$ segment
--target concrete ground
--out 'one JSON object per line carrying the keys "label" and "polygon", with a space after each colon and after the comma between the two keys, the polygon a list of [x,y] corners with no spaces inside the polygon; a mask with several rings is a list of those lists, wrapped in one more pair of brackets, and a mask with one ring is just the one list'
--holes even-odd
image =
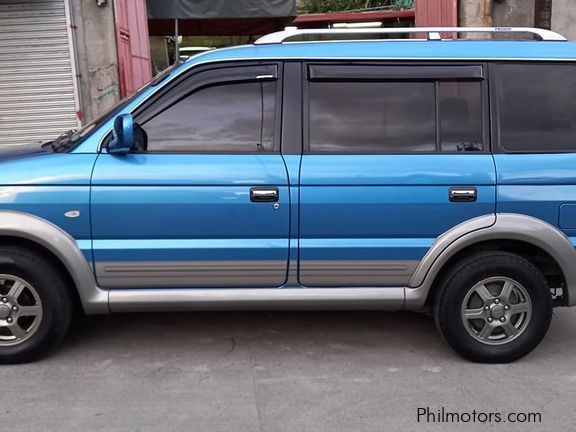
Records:
{"label": "concrete ground", "polygon": [[[459,359],[441,339],[430,316],[405,313],[355,312],[242,312],[101,316],[80,319],[62,347],[47,359],[34,364],[0,367],[0,431],[228,431],[232,432],[255,431],[285,432],[308,431],[461,431],[492,430],[515,431],[576,431],[576,309],[557,309],[549,335],[537,350],[528,357],[511,365],[478,365]],[[417,408],[461,412],[539,412],[543,421],[537,424],[487,423],[450,424],[417,422]]]}

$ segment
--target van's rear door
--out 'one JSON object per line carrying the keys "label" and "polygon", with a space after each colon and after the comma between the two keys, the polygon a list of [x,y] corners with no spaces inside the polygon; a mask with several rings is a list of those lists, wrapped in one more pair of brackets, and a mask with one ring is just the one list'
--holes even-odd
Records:
{"label": "van's rear door", "polygon": [[408,284],[415,268],[439,235],[458,224],[475,217],[495,213],[495,170],[489,143],[487,88],[484,64],[392,63],[307,63],[304,87],[304,147],[300,175],[300,228],[299,281],[306,286],[404,286]]}

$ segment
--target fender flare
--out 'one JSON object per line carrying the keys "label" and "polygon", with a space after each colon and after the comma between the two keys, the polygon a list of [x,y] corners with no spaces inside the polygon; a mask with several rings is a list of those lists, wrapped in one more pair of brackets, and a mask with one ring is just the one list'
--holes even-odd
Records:
{"label": "fender flare", "polygon": [[406,290],[406,308],[411,309],[417,309],[423,307],[434,280],[443,267],[451,258],[464,249],[478,243],[491,240],[515,240],[529,243],[547,252],[558,264],[565,278],[566,286],[567,306],[576,305],[576,250],[567,236],[554,226],[540,219],[534,217],[518,214],[501,213],[501,214],[483,216],[460,224],[440,236],[419,264],[410,281],[409,286]]}
{"label": "fender flare", "polygon": [[46,220],[33,215],[21,212],[2,210],[0,214],[0,236],[7,236],[25,239],[33,242],[52,252],[60,261],[70,274],[80,298],[84,311],[88,314],[109,313],[108,302],[108,292],[99,288],[96,283],[92,269],[82,253],[73,237],[57,226]]}

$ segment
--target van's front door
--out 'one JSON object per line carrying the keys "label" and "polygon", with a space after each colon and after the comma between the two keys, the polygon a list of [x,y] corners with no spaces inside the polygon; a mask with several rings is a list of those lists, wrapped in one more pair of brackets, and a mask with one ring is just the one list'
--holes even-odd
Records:
{"label": "van's front door", "polygon": [[495,214],[495,168],[489,149],[486,86],[483,65],[394,64],[307,64],[304,97],[305,150],[300,169],[300,228],[299,281],[304,286],[407,286],[416,267],[439,235],[460,223],[478,216]]}
{"label": "van's front door", "polygon": [[180,80],[135,113],[137,150],[125,155],[100,154],[93,172],[91,200],[94,262],[98,284],[108,288],[131,287],[277,287],[285,282],[288,256],[289,206],[287,175],[278,142],[281,64],[224,65],[207,67]]}

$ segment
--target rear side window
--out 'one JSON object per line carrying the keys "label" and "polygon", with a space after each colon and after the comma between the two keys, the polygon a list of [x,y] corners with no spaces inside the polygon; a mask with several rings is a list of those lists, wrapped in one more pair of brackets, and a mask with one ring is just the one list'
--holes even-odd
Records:
{"label": "rear side window", "polygon": [[481,96],[482,92],[480,81],[440,81],[438,87],[439,131],[441,150],[449,152],[476,151],[484,151],[483,143],[482,100]]}
{"label": "rear side window", "polygon": [[512,152],[576,152],[576,67],[569,64],[496,64],[497,78],[496,88],[498,99],[499,121],[499,140],[502,150]]}
{"label": "rear side window", "polygon": [[141,125],[147,136],[147,152],[228,152],[232,153],[253,152],[273,152],[275,107],[275,82],[246,82],[225,84],[201,88],[167,108]]}
{"label": "rear side window", "polygon": [[446,80],[376,82],[372,81],[309,82],[309,144],[311,152],[346,153],[411,153],[444,151],[449,152],[484,151],[482,103],[482,85],[480,80]]}
{"label": "rear side window", "polygon": [[312,82],[310,86],[310,147],[312,151],[331,152],[414,152],[429,152],[436,150],[435,90],[433,82],[409,82],[405,83],[387,82]]}

